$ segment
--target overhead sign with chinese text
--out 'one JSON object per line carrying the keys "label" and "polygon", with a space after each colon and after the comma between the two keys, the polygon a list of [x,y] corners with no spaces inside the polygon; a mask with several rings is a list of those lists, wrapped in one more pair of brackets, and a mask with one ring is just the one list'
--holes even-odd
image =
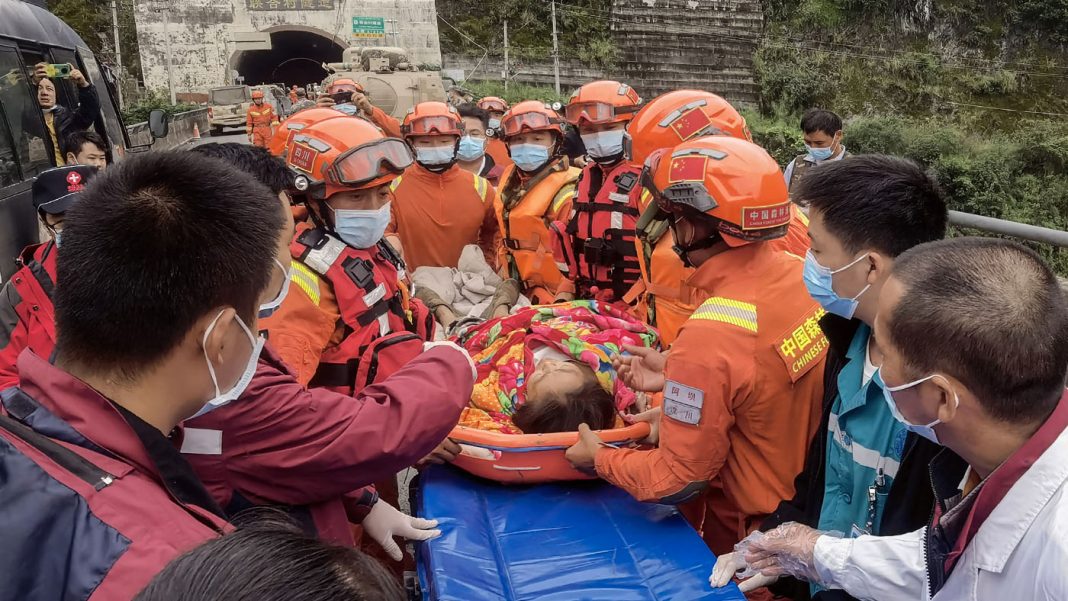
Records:
{"label": "overhead sign with chinese text", "polygon": [[336,10],[335,0],[246,0],[247,10],[254,11],[269,11],[276,10],[280,11],[297,10]]}
{"label": "overhead sign with chinese text", "polygon": [[352,37],[357,38],[385,38],[385,19],[380,17],[352,17]]}

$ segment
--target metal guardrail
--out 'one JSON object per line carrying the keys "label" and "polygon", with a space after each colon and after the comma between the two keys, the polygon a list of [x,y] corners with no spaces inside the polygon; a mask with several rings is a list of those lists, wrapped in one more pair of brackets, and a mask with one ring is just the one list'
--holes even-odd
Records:
{"label": "metal guardrail", "polygon": [[1060,247],[1068,247],[1068,232],[1044,227],[977,215],[951,210],[949,214],[949,223],[952,225],[980,230],[1001,235],[1005,235],[1026,240],[1054,245]]}

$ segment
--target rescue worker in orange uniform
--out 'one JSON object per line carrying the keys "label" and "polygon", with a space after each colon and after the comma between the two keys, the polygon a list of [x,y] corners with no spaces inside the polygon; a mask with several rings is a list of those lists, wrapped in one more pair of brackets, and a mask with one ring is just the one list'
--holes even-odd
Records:
{"label": "rescue worker in orange uniform", "polygon": [[494,208],[496,192],[486,179],[462,169],[457,163],[457,151],[465,130],[464,124],[456,109],[441,102],[425,102],[417,105],[406,115],[401,128],[406,141],[415,155],[415,163],[393,181],[392,219],[386,234],[399,236],[401,253],[407,266],[413,270],[423,266],[456,267],[464,246],[478,243],[491,267],[496,261],[498,228]]}
{"label": "rescue worker in orange uniform", "polygon": [[568,265],[567,277],[575,285],[577,298],[594,298],[605,302],[620,301],[641,276],[634,242],[635,226],[640,212],[639,203],[642,188],[639,181],[641,167],[626,160],[624,156],[624,136],[627,125],[641,107],[641,99],[633,87],[614,81],[596,81],[583,86],[574,93],[565,109],[565,119],[577,128],[591,161],[582,169],[570,221],[553,224],[560,243],[557,259]]}
{"label": "rescue worker in orange uniform", "polygon": [[[317,107],[304,110],[288,118],[278,127],[270,141],[268,151],[273,155],[285,160],[288,148],[294,136],[308,126],[323,120],[340,116],[345,114],[332,108]],[[307,206],[301,202],[294,202],[291,197],[291,211],[296,222],[304,222],[308,216]]]}
{"label": "rescue worker in orange uniform", "polygon": [[501,127],[501,121],[504,115],[510,108],[508,103],[501,98],[489,96],[478,101],[477,106],[487,112],[489,118],[487,125],[488,131],[494,132],[489,138],[487,143],[486,152],[493,160],[495,164],[503,168],[511,164],[512,160],[500,133]]}
{"label": "rescue worker in orange uniform", "polygon": [[[703,291],[706,299],[684,325],[670,353],[627,347],[633,354],[616,359],[619,373],[630,386],[648,392],[663,392],[663,407],[654,409],[660,446],[651,450],[608,448],[583,424],[579,442],[567,451],[569,460],[578,468],[595,469],[598,475],[644,501],[677,504],[700,500],[684,510],[717,555],[730,550],[784,499],[792,498],[795,475],[801,470],[807,447],[821,416],[823,366],[828,344],[817,322],[824,312],[808,294],[802,278],[804,260],[780,249],[770,242],[785,236],[791,219],[790,201],[777,163],[762,149],[749,141],[710,135],[659,153],[644,167],[643,182],[661,209],[669,213],[678,253],[684,262],[697,268],[689,283]],[[715,477],[723,486],[708,486]]]}
{"label": "rescue worker in orange uniform", "polygon": [[345,114],[332,108],[321,108],[317,107],[302,111],[286,119],[275,131],[267,148],[272,155],[284,159],[289,145],[295,135],[309,125],[330,118],[336,117]]}
{"label": "rescue worker in orange uniform", "polygon": [[254,90],[252,94],[253,104],[249,107],[246,118],[246,126],[249,142],[260,147],[267,148],[274,133],[274,128],[279,125],[279,118],[274,112],[273,107],[265,102],[263,90]]}
{"label": "rescue worker in orange uniform", "polygon": [[299,198],[309,206],[309,221],[299,224],[290,249],[294,260],[290,276],[293,289],[273,315],[263,322],[274,347],[302,384],[328,388],[350,396],[364,386],[368,362],[377,360],[376,346],[383,337],[406,332],[428,341],[432,336],[433,318],[421,302],[410,298],[404,279],[404,265],[396,251],[382,238],[390,219],[390,182],[412,164],[411,152],[402,140],[385,137],[379,129],[363,119],[341,115],[305,127],[293,140],[287,152],[287,164],[294,173]]}
{"label": "rescue worker in orange uniform", "polygon": [[[349,114],[357,114],[369,120],[383,130],[387,136],[397,138],[401,137],[399,121],[372,104],[366,94],[365,88],[357,82],[348,78],[340,78],[330,83],[325,90],[325,95],[320,98],[317,104],[321,107],[328,107],[332,106]],[[346,110],[346,105],[354,107],[355,111]]]}
{"label": "rescue worker in orange uniform", "polygon": [[561,154],[563,136],[562,121],[557,113],[540,101],[525,101],[511,108],[502,118],[501,133],[514,163],[507,167],[501,178],[495,207],[502,237],[498,263],[504,276],[519,281],[523,292],[536,304],[545,304],[574,298],[574,287],[563,274],[552,252],[553,238],[548,225],[555,221],[566,221],[570,217],[580,171],[570,166],[568,158]]}
{"label": "rescue worker in orange uniform", "polygon": [[[674,240],[668,226],[667,214],[651,202],[651,196],[646,192],[639,201],[642,212],[637,224],[635,241],[642,278],[626,295],[625,300],[636,305],[636,315],[658,329],[665,344],[672,344],[683,323],[703,301],[700,291],[687,281],[694,269],[687,268],[673,250]],[[630,160],[640,166],[657,150],[672,147],[684,141],[710,135],[727,136],[752,141],[746,121],[726,100],[709,92],[693,90],[680,90],[661,95],[647,104],[628,125],[625,142]],[[795,206],[787,235],[772,242],[803,258],[808,249],[807,218]]]}

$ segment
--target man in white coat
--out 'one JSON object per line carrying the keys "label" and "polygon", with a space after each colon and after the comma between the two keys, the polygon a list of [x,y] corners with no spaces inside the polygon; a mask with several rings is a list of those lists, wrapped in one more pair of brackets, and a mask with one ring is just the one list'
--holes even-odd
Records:
{"label": "man in white coat", "polygon": [[[1054,274],[1036,254],[1017,243],[983,238],[959,238],[920,245],[899,257],[881,295],[874,331],[886,355],[880,372],[891,410],[908,428],[948,448],[931,462],[931,481],[937,500],[929,526],[908,534],[886,537],[837,538],[798,524],[786,524],[751,542],[746,560],[764,575],[789,574],[817,582],[828,589],[842,589],[860,599],[895,600],[1068,600],[1068,397],[1065,393],[1065,375],[1068,368],[1068,306]],[[951,482],[939,477],[946,463],[962,460],[970,467],[963,481]]]}

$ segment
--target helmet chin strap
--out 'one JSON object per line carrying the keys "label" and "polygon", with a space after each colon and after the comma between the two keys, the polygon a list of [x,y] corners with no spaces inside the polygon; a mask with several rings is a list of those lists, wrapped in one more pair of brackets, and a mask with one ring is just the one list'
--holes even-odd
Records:
{"label": "helmet chin strap", "polygon": [[[308,213],[314,225],[318,228],[332,234],[337,234],[333,223],[332,210],[325,199],[309,199],[307,200],[308,206]],[[314,203],[314,208],[310,205]]]}
{"label": "helmet chin strap", "polygon": [[593,161],[602,166],[611,166],[618,163],[624,159],[624,152],[620,151],[619,153],[606,157],[590,157]]}
{"label": "helmet chin strap", "polygon": [[453,160],[447,163],[436,165],[428,165],[417,161],[418,164],[425,169],[431,172],[439,174],[444,172],[450,169],[457,163],[457,159],[454,158]]}
{"label": "helmet chin strap", "polygon": [[686,268],[690,268],[697,267],[689,258],[689,253],[714,247],[722,239],[718,231],[711,236],[696,241],[686,245],[681,244],[676,225],[677,221],[674,217],[669,217],[669,224],[675,243],[672,249],[681,260]]}

